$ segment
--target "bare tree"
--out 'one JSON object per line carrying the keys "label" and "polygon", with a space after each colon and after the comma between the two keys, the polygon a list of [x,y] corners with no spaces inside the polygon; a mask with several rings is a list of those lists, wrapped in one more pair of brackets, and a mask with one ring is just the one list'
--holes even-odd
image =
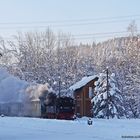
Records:
{"label": "bare tree", "polygon": [[130,32],[130,36],[133,37],[137,34],[137,26],[135,22],[135,20],[133,20],[129,25],[127,28],[127,31]]}

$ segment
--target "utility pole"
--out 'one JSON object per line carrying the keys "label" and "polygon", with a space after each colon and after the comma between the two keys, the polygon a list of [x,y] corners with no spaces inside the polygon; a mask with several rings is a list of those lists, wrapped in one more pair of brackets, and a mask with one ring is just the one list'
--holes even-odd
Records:
{"label": "utility pole", "polygon": [[59,83],[59,94],[58,95],[60,99],[60,95],[61,85],[61,77],[60,76],[58,77]]}
{"label": "utility pole", "polygon": [[107,83],[106,87],[107,91],[107,119],[109,119],[109,95],[108,97],[109,93],[109,80],[108,82],[109,77],[108,70],[108,66],[106,70],[107,78]]}

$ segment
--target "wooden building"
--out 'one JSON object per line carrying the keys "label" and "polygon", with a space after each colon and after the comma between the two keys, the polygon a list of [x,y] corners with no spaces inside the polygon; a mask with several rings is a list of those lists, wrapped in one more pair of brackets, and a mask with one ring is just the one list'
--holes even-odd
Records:
{"label": "wooden building", "polygon": [[7,116],[21,116],[22,115],[22,111],[23,105],[21,102],[7,102],[3,103],[0,103],[0,115],[3,114]]}
{"label": "wooden building", "polygon": [[0,103],[0,115],[3,114],[7,116],[16,116],[31,117],[41,117],[41,107],[40,100],[32,100],[29,102],[6,102]]}
{"label": "wooden building", "polygon": [[86,76],[88,77],[84,77],[79,81],[70,87],[70,91],[71,90],[73,91],[73,95],[75,99],[75,113],[80,116],[82,117],[83,116],[92,117],[92,108],[91,99],[94,95],[95,81],[99,80],[98,79],[98,77],[96,76]]}
{"label": "wooden building", "polygon": [[36,100],[32,100],[28,102],[25,102],[23,108],[23,116],[28,117],[41,117],[41,103],[39,99],[34,99]]}

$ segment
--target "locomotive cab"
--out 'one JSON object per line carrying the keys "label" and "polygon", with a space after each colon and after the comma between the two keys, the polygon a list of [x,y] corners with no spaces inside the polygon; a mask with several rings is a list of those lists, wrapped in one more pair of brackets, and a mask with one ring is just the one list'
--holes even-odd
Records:
{"label": "locomotive cab", "polygon": [[74,115],[75,109],[74,99],[70,97],[59,97],[61,98],[57,98],[56,104],[57,112],[57,118],[60,119],[73,119]]}
{"label": "locomotive cab", "polygon": [[54,118],[59,119],[73,119],[74,115],[75,109],[74,99],[70,97],[65,96],[61,97],[57,97],[55,93],[46,93],[44,92],[43,96],[40,97],[41,105],[41,114],[43,118],[47,118],[54,119]]}

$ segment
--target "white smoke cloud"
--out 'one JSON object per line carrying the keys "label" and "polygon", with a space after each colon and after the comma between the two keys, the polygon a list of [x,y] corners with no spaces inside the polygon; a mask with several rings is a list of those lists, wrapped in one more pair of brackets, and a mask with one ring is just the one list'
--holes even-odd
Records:
{"label": "white smoke cloud", "polygon": [[50,87],[48,83],[44,83],[46,84],[37,84],[28,86],[25,92],[26,94],[27,92],[28,99],[31,100],[39,100],[39,97],[44,96],[42,95],[45,91],[49,93],[52,92],[54,92],[51,87]]}
{"label": "white smoke cloud", "polygon": [[44,84],[30,84],[27,82],[16,77],[10,75],[6,70],[7,69],[0,68],[0,102],[22,102],[34,100],[39,100],[39,98],[44,92],[45,91],[49,93],[52,92],[54,92],[51,87],[50,87],[48,83]]}
{"label": "white smoke cloud", "polygon": [[6,70],[7,69],[0,68],[0,102],[17,102],[21,101],[24,96],[22,96],[22,90],[26,88],[28,85],[29,84],[25,81],[21,80],[20,79],[10,75]]}

